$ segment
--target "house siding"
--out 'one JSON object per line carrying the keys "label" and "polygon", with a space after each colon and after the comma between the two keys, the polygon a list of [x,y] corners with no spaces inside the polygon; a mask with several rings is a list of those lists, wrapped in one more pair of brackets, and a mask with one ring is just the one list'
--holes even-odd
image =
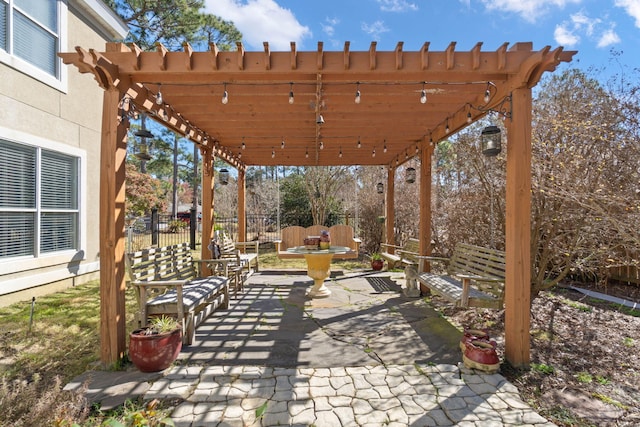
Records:
{"label": "house siding", "polygon": [[[92,74],[79,74],[74,70],[64,70],[62,90],[46,84],[4,64],[0,64],[0,138],[26,143],[34,143],[44,148],[64,151],[81,158],[80,195],[80,250],[23,259],[0,259],[0,307],[87,282],[99,277],[99,197],[100,147],[103,91],[96,84]],[[116,28],[103,29],[104,22],[113,22],[113,15],[100,22],[93,18],[97,14],[104,14],[104,7],[95,8],[95,0],[86,2],[74,1],[74,7],[67,8],[66,25],[66,43],[62,50],[69,52],[79,45],[102,50],[109,40],[102,35],[122,33],[124,24]]]}

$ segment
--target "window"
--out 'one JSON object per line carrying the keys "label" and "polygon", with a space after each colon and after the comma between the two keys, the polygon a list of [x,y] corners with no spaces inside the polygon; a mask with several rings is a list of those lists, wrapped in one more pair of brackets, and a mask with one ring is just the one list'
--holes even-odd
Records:
{"label": "window", "polygon": [[58,81],[62,79],[61,62],[57,55],[63,43],[61,29],[66,21],[62,19],[65,15],[64,2],[57,0],[0,0],[0,54],[0,60],[17,69],[42,80]]}
{"label": "window", "polygon": [[62,251],[79,249],[79,158],[43,148],[20,144],[0,139],[0,259],[29,256],[36,257]]}

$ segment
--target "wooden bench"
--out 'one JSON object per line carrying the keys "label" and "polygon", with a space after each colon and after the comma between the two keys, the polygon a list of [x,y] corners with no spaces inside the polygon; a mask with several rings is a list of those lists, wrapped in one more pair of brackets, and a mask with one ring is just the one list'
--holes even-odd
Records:
{"label": "wooden bench", "polygon": [[504,299],[505,263],[505,252],[464,243],[458,243],[454,249],[453,255],[449,258],[422,256],[418,258],[427,261],[441,261],[446,262],[446,276],[432,273],[419,273],[417,279],[420,284],[432,292],[440,295],[446,299],[461,307],[503,308]]}
{"label": "wooden bench", "polygon": [[255,272],[259,271],[259,241],[243,242],[235,242],[230,236],[225,233],[221,233],[216,240],[219,246],[221,253],[221,258],[230,257],[238,257],[245,270],[245,276],[247,277],[251,275]]}
{"label": "wooden bench", "polygon": [[308,236],[319,236],[321,231],[325,230],[329,231],[332,246],[341,246],[350,248],[350,251],[343,254],[338,254],[334,255],[334,259],[357,259],[359,255],[359,247],[361,240],[355,237],[353,227],[346,225],[340,224],[329,227],[325,227],[320,225],[314,225],[309,227],[293,226],[286,227],[282,229],[280,239],[275,241],[277,256],[281,259],[303,258],[304,254],[297,254],[286,251],[290,248],[303,245],[303,240]]}
{"label": "wooden bench", "polygon": [[400,246],[383,243],[380,246],[388,249],[380,253],[381,257],[388,263],[388,269],[392,269],[400,266],[405,267],[411,265],[418,265],[420,262],[419,256],[420,244],[418,239],[410,238],[406,241],[404,246]]}
{"label": "wooden bench", "polygon": [[183,343],[188,345],[193,342],[196,327],[217,308],[228,308],[229,300],[229,278],[222,276],[200,277],[196,263],[205,261],[194,261],[188,243],[149,249],[127,254],[125,258],[131,286],[135,286],[139,309],[138,316],[139,327],[145,325],[149,317],[165,315],[175,317],[183,324]]}

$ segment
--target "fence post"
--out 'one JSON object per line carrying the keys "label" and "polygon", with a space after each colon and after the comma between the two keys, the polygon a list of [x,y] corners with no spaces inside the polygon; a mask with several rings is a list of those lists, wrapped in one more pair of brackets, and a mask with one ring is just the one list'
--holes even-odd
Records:
{"label": "fence post", "polygon": [[156,208],[152,208],[151,213],[151,225],[152,245],[158,245],[159,229],[158,213],[158,209]]}
{"label": "fence post", "polygon": [[194,250],[196,249],[196,232],[198,223],[197,222],[197,217],[196,208],[191,207],[190,212],[190,247],[193,251]]}

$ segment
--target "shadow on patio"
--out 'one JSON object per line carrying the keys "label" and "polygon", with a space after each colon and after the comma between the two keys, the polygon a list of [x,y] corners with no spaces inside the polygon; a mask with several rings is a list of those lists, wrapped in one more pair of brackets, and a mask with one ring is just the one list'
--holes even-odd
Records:
{"label": "shadow on patio", "polygon": [[302,271],[267,271],[251,276],[245,288],[245,292],[232,301],[229,310],[218,310],[197,329],[195,344],[184,348],[180,358],[184,363],[213,366],[220,365],[242,366],[249,365],[280,367],[327,367],[425,363],[455,364],[461,360],[457,342],[462,334],[421,300],[405,298],[401,293],[401,285],[391,277],[400,275],[396,273],[350,273],[332,276],[327,284],[333,295],[323,299],[308,299],[305,294],[312,282]]}

